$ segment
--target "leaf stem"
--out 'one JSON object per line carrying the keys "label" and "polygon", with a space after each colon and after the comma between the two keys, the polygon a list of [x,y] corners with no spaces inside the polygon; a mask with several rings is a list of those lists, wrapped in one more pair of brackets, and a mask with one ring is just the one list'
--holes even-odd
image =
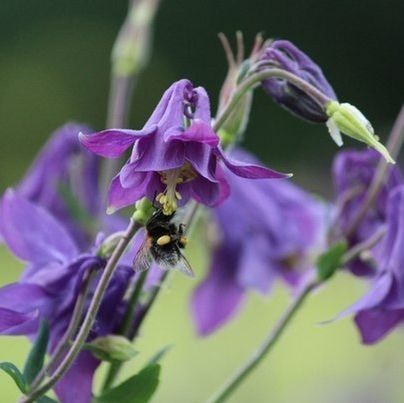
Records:
{"label": "leaf stem", "polygon": [[100,278],[86,314],[76,337],[62,361],[47,381],[41,386],[31,391],[29,395],[21,400],[21,403],[31,403],[43,395],[55,385],[69,369],[79,353],[89,334],[94,323],[104,295],[114,272],[120,259],[139,227],[135,221],[131,220],[125,234],[118,243],[109,260]]}

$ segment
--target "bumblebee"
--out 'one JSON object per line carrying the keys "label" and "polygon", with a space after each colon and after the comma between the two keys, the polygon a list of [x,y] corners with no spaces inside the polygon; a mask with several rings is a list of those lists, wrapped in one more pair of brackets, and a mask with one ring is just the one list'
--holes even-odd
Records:
{"label": "bumblebee", "polygon": [[185,224],[177,224],[173,222],[175,212],[170,215],[164,214],[162,208],[157,208],[145,225],[146,231],[146,236],[144,241],[134,259],[134,269],[138,272],[148,270],[154,260],[162,270],[167,270],[176,269],[191,277],[195,276],[188,262],[181,251],[187,244],[187,240],[184,234]]}

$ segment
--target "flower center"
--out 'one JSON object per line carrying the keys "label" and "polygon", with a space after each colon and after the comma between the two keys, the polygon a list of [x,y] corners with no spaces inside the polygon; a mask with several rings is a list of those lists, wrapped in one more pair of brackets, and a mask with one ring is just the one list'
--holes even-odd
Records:
{"label": "flower center", "polygon": [[156,201],[160,203],[164,214],[169,215],[173,214],[177,208],[177,202],[182,199],[181,195],[177,190],[177,185],[188,182],[192,180],[196,177],[196,173],[190,164],[187,161],[182,167],[160,172],[161,182],[167,186],[163,193],[159,193],[156,197]]}

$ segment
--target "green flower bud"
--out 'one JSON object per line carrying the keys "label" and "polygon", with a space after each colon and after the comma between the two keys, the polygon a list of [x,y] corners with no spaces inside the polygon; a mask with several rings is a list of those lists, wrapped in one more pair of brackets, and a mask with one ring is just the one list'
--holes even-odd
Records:
{"label": "green flower bud", "polygon": [[376,150],[385,158],[387,162],[394,164],[395,162],[390,155],[387,149],[379,142],[379,138],[374,134],[374,130],[370,123],[360,111],[354,106],[348,103],[340,103],[336,101],[331,101],[326,106],[326,113],[329,118],[326,123],[331,136],[340,147],[343,143],[341,136],[341,132],[357,140],[365,143]]}
{"label": "green flower bud", "polygon": [[153,212],[153,205],[148,199],[144,198],[135,203],[136,209],[132,216],[133,219],[138,223],[143,226],[144,226],[151,216]]}
{"label": "green flower bud", "polygon": [[134,357],[138,353],[134,350],[130,341],[126,338],[122,336],[116,335],[108,335],[110,336],[99,337],[95,339],[90,343],[85,344],[84,348],[88,350],[98,359],[104,361],[127,361]]}

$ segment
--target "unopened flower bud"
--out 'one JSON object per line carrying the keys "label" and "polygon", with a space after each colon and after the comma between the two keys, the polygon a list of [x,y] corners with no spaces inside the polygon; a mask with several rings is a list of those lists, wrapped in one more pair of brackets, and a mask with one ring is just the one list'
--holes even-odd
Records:
{"label": "unopened flower bud", "polygon": [[386,161],[394,164],[395,162],[390,155],[387,149],[379,142],[379,138],[374,134],[374,130],[370,123],[362,113],[354,106],[348,103],[340,103],[336,101],[331,101],[326,106],[326,113],[329,118],[326,123],[331,136],[340,147],[343,143],[340,132],[341,132],[357,140],[365,143],[380,153],[386,160]]}
{"label": "unopened flower bud", "polygon": [[150,51],[150,47],[151,29],[153,21],[159,1],[140,0],[131,2],[130,10],[113,49],[112,57],[113,71],[119,76],[128,76],[137,73],[144,68],[148,60]]}
{"label": "unopened flower bud", "polygon": [[144,198],[136,202],[136,209],[132,216],[133,219],[138,223],[143,226],[144,226],[150,217],[153,211],[153,206],[151,202],[146,198]]}
{"label": "unopened flower bud", "polygon": [[[336,96],[334,91],[326,79],[320,67],[304,53],[289,41],[285,40],[276,40],[269,43],[263,50],[260,60],[260,65],[264,67],[275,67],[286,71],[295,75],[314,87],[331,100],[335,100]],[[316,123],[323,123],[327,121],[327,115],[320,105],[308,95],[294,85],[284,79],[278,78],[268,78],[262,82],[263,88],[274,101],[282,106],[290,112],[308,121]]]}
{"label": "unopened flower bud", "polygon": [[134,357],[138,353],[134,350],[130,341],[126,338],[122,336],[116,335],[107,335],[109,336],[99,337],[93,340],[92,342],[85,345],[85,348],[91,351],[94,356],[100,360],[105,361],[127,361]]}

